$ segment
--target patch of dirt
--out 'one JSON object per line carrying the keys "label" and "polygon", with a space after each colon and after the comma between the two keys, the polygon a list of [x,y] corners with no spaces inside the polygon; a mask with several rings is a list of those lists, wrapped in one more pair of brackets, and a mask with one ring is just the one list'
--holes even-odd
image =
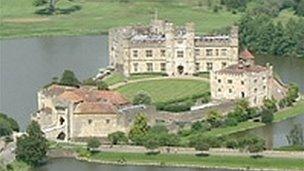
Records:
{"label": "patch of dirt", "polygon": [[49,18],[13,18],[11,19],[3,19],[2,22],[13,23],[29,23],[38,22],[42,22],[50,20]]}

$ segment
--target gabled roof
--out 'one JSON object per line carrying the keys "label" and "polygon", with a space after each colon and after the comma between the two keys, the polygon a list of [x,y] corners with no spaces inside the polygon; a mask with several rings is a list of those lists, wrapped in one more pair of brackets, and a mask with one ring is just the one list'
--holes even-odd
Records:
{"label": "gabled roof", "polygon": [[243,59],[254,59],[254,57],[251,52],[246,49],[240,53],[240,58]]}
{"label": "gabled roof", "polygon": [[110,103],[100,102],[85,102],[78,104],[75,109],[74,113],[77,114],[116,114],[118,111],[116,107]]}

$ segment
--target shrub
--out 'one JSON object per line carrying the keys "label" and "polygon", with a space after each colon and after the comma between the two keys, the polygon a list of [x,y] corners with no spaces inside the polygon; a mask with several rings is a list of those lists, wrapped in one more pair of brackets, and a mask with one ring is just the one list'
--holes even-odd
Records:
{"label": "shrub", "polygon": [[273,114],[273,112],[271,110],[267,109],[263,109],[261,113],[261,118],[262,122],[267,124],[272,122],[274,117]]}
{"label": "shrub", "polygon": [[212,110],[213,111],[208,112],[208,115],[206,121],[214,128],[220,127],[222,124],[222,116],[218,113],[220,112],[216,111]]}
{"label": "shrub", "polygon": [[85,85],[92,86],[96,86],[97,83],[96,82],[93,78],[87,78],[89,79],[84,80],[82,84]]}
{"label": "shrub", "polygon": [[237,140],[233,139],[229,139],[225,141],[225,144],[226,148],[237,149],[239,147],[238,142]]}
{"label": "shrub", "polygon": [[167,106],[164,106],[163,110],[173,112],[178,112],[189,111],[194,104],[194,103],[188,100],[189,101],[176,103],[165,105]]}
{"label": "shrub", "polygon": [[112,133],[108,135],[109,142],[110,141],[112,142],[110,143],[114,145],[119,144],[126,144],[128,143],[128,139],[125,134],[124,132],[118,131],[113,133]]}
{"label": "shrub", "polygon": [[9,124],[6,120],[0,118],[0,137],[3,136],[8,136],[12,134],[12,130]]}
{"label": "shrub", "polygon": [[235,118],[227,117],[229,118],[226,118],[224,122],[224,126],[237,126],[238,122]]}
{"label": "shrub", "polygon": [[61,85],[69,86],[73,86],[78,87],[80,83],[76,77],[73,71],[67,70],[66,69],[63,73],[59,83]]}
{"label": "shrub", "polygon": [[97,86],[98,90],[109,90],[108,84],[107,83],[103,81],[99,81],[98,83],[97,81]]}
{"label": "shrub", "polygon": [[98,148],[101,144],[98,138],[92,137],[94,138],[90,138],[87,143],[87,149],[90,151],[94,151],[94,149]]}
{"label": "shrub", "polygon": [[152,100],[150,96],[147,92],[142,91],[140,92],[139,92],[135,95],[133,100],[133,104],[137,105],[140,104],[145,104],[147,105],[151,104]]}

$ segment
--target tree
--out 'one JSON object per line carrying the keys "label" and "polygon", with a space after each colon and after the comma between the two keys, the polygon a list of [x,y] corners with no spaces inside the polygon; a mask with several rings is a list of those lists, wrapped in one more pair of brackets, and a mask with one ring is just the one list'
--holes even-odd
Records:
{"label": "tree", "polygon": [[129,137],[132,142],[137,145],[142,145],[144,140],[144,136],[147,134],[149,127],[148,128],[147,117],[143,114],[138,114],[135,118],[135,119],[129,133]]}
{"label": "tree", "polygon": [[8,123],[10,128],[14,131],[18,132],[19,130],[19,126],[17,122],[17,121],[12,118],[11,118],[6,115],[2,113],[0,113],[0,119],[2,119]]}
{"label": "tree", "polygon": [[93,78],[89,77],[91,78],[89,78],[85,80],[84,80],[82,84],[84,85],[91,86],[96,86],[97,83],[96,82]]}
{"label": "tree", "polygon": [[222,117],[218,111],[215,111],[213,110],[209,112],[206,120],[212,127],[216,128],[221,126],[222,122]]}
{"label": "tree", "polygon": [[94,138],[90,138],[87,143],[87,149],[92,152],[101,145],[100,140],[99,142],[98,138],[92,137]]}
{"label": "tree", "polygon": [[[36,6],[41,6],[48,5],[47,9],[50,14],[54,14],[56,11],[56,4],[61,0],[33,0],[33,5]],[[67,0],[71,2],[75,0]]]}
{"label": "tree", "polygon": [[46,159],[46,155],[48,147],[46,137],[45,139],[44,134],[41,130],[39,125],[36,121],[32,121],[26,130],[27,134],[22,136],[19,138],[17,140],[16,156],[17,160],[19,160],[24,161],[24,162],[33,166],[37,166],[40,162]]}
{"label": "tree", "polygon": [[78,80],[73,72],[74,71],[69,70],[65,70],[63,73],[59,83],[61,85],[69,86],[73,86],[78,87],[80,83],[79,80]]}
{"label": "tree", "polygon": [[264,105],[265,106],[263,106],[265,110],[268,110],[273,113],[276,112],[277,112],[277,106],[276,105],[277,101],[274,99],[269,99],[265,98],[263,101]]}
{"label": "tree", "polygon": [[295,125],[294,127],[286,137],[290,145],[304,145],[303,128],[302,130],[301,125]]}
{"label": "tree", "polygon": [[[239,148],[242,150],[247,151],[251,153],[256,153],[260,152],[264,150],[265,142],[266,141],[258,137],[251,135],[249,136],[245,137],[239,140],[238,145],[239,143]],[[254,156],[256,156],[255,154]]]}
{"label": "tree", "polygon": [[126,144],[128,143],[128,139],[124,132],[118,131],[113,133],[112,133],[108,135],[108,138],[112,145],[122,144]]}
{"label": "tree", "polygon": [[140,104],[144,104],[148,105],[151,104],[152,101],[150,95],[146,92],[140,91],[142,92],[139,92],[135,95],[133,100],[133,104],[137,105]]}
{"label": "tree", "polygon": [[158,139],[158,136],[154,134],[147,134],[144,138],[143,146],[152,151],[152,152],[160,146],[160,143]]}
{"label": "tree", "polygon": [[272,110],[267,109],[263,109],[261,113],[261,119],[263,123],[267,124],[272,123],[274,117],[273,114]]}
{"label": "tree", "polygon": [[4,136],[8,136],[12,134],[12,130],[9,124],[6,120],[0,118],[0,137]]}
{"label": "tree", "polygon": [[97,81],[97,86],[98,90],[109,90],[108,84],[107,83],[103,81],[99,81],[98,83]]}
{"label": "tree", "polygon": [[144,104],[148,105],[151,104],[152,101],[150,96],[147,92],[141,91],[139,92],[134,96],[133,100],[133,104],[137,105],[140,104]]}
{"label": "tree", "polygon": [[211,145],[210,144],[211,140],[210,142],[210,137],[207,137],[203,135],[199,134],[195,136],[190,139],[190,146],[195,148],[195,150],[200,151],[200,155],[205,153],[202,152],[204,151],[208,151],[209,150]]}

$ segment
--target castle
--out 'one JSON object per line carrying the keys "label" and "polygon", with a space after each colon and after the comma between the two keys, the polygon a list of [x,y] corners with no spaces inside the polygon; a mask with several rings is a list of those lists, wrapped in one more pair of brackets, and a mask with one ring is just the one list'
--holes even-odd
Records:
{"label": "castle", "polygon": [[273,67],[268,65],[265,67],[255,64],[254,57],[248,50],[244,50],[246,51],[241,52],[238,63],[216,71],[212,71],[210,74],[211,98],[215,100],[226,100],[247,99],[251,107],[252,106],[262,106],[265,99],[269,99],[273,98],[277,100],[282,99],[286,94],[287,90],[283,84],[273,76]]}
{"label": "castle", "polygon": [[188,23],[184,26],[176,26],[171,22],[160,20],[156,18],[147,26],[140,25],[109,29],[109,51],[110,65],[114,67],[117,71],[121,72],[126,76],[138,73],[163,73],[169,76],[188,75],[204,72],[215,71],[237,63],[238,59],[238,28],[234,26],[231,28],[230,35],[215,35],[217,36],[199,35],[195,34],[194,23]]}
{"label": "castle", "polygon": [[[133,120],[137,114],[143,112],[142,109],[138,109],[134,112],[132,112],[131,103],[120,94],[118,92],[110,91],[102,91],[98,90],[94,87],[80,87],[80,88],[64,86],[54,84],[45,88],[44,88],[38,92],[38,111],[32,116],[32,120],[37,121],[40,125],[42,130],[48,139],[53,140],[69,141],[91,137],[105,137],[109,134],[117,131],[128,132],[128,131]],[[154,122],[151,118],[150,122]]]}

